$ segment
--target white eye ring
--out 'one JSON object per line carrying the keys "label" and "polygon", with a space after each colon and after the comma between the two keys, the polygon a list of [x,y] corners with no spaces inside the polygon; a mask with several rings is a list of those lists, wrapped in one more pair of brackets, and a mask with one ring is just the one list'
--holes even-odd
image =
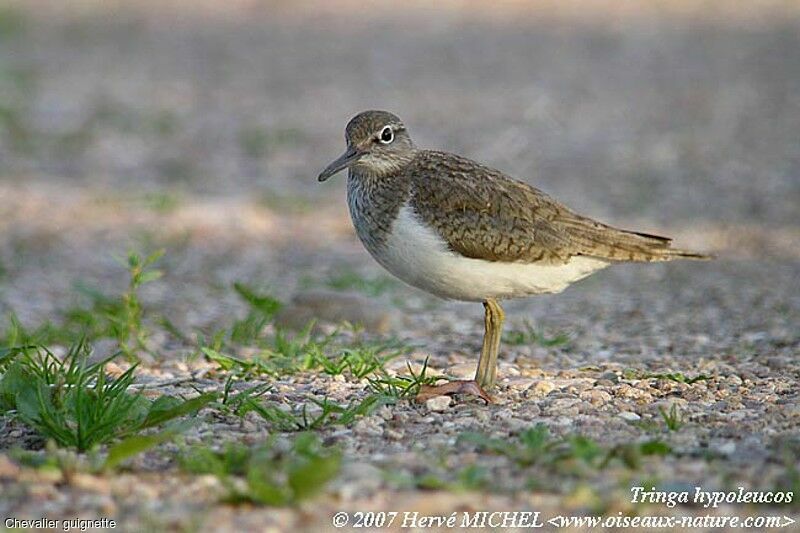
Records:
{"label": "white eye ring", "polygon": [[393,142],[394,138],[394,132],[391,126],[385,126],[381,131],[378,138],[379,142],[383,144],[389,144]]}

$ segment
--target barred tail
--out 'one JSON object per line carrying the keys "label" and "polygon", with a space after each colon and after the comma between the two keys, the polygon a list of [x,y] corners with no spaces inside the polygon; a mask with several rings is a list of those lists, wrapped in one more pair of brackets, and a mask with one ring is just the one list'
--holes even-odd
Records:
{"label": "barred tail", "polygon": [[714,256],[689,250],[671,248],[672,239],[655,235],[619,229],[582,217],[577,217],[572,221],[570,236],[574,243],[581,247],[581,254],[613,261],[648,262],[670,261],[679,259],[698,260],[711,260]]}

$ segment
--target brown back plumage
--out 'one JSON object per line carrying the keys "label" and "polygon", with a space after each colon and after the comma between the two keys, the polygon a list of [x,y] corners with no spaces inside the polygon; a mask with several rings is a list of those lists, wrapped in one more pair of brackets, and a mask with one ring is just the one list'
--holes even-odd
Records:
{"label": "brown back plumage", "polygon": [[467,257],[498,261],[512,261],[560,264],[568,262],[570,257],[578,255],[590,256],[611,261],[666,261],[676,259],[709,259],[707,255],[685,250],[671,248],[669,238],[618,229],[577,214],[544,193],[501,172],[453,154],[428,150],[419,152],[398,178],[410,180],[410,204],[425,223],[435,228],[453,250]]}

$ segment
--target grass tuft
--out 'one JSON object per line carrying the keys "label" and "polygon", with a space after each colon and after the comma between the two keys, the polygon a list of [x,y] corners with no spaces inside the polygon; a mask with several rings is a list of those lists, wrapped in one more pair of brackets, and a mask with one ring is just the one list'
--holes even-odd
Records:
{"label": "grass tuft", "polygon": [[137,361],[141,352],[148,351],[147,342],[149,332],[144,323],[144,310],[138,293],[143,286],[160,278],[163,272],[152,267],[162,256],[165,251],[159,250],[145,257],[131,251],[123,261],[128,271],[128,284],[126,289],[120,296],[110,296],[90,287],[78,285],[77,290],[91,301],[89,307],[75,307],[65,310],[62,323],[58,325],[48,321],[31,330],[25,328],[13,313],[9,314],[9,323],[2,337],[0,344],[7,346],[32,345],[72,345],[80,342],[84,339],[90,341],[105,338],[114,339],[123,355],[130,361]]}
{"label": "grass tuft", "polygon": [[303,433],[294,438],[288,449],[281,449],[272,440],[258,447],[250,448],[233,444],[220,451],[214,451],[205,446],[190,448],[178,457],[179,463],[185,471],[195,474],[213,474],[221,480],[227,491],[226,500],[233,503],[250,503],[274,506],[295,505],[320,493],[328,482],[337,476],[341,467],[341,451],[324,448],[315,434]]}
{"label": "grass tuft", "polygon": [[509,345],[529,345],[533,344],[545,347],[566,346],[570,341],[570,337],[564,333],[560,333],[552,337],[546,336],[543,331],[539,331],[534,328],[530,322],[526,320],[522,329],[514,329],[507,331],[503,334],[503,342]]}
{"label": "grass tuft", "polygon": [[393,279],[384,276],[366,277],[361,275],[354,271],[348,270],[344,270],[332,275],[325,281],[325,285],[336,290],[354,290],[370,296],[376,297],[392,290],[398,286]]}
{"label": "grass tuft", "polygon": [[275,402],[267,402],[257,401],[251,398],[245,399],[236,410],[236,414],[243,416],[248,412],[255,412],[270,424],[274,430],[285,432],[290,431],[300,431],[317,430],[327,426],[337,425],[350,426],[358,417],[367,416],[382,405],[389,405],[396,402],[393,398],[377,394],[372,394],[359,401],[354,401],[345,406],[333,402],[326,398],[322,400],[313,399],[309,400],[320,410],[312,415],[309,411],[308,403],[303,403],[302,407],[291,409],[283,408]]}
{"label": "grass tuft", "polygon": [[384,396],[397,399],[406,399],[416,397],[423,385],[435,385],[439,378],[432,376],[427,376],[427,371],[429,358],[426,357],[421,370],[418,375],[413,369],[410,363],[406,364],[411,377],[401,376],[392,376],[382,370],[374,378],[368,378],[369,389],[375,393]]}
{"label": "grass tuft", "polygon": [[129,389],[134,380],[135,364],[116,378],[106,374],[104,367],[115,355],[96,363],[88,363],[91,347],[82,342],[73,346],[62,360],[46,348],[38,346],[28,346],[7,350],[2,355],[3,369],[0,378],[0,412],[10,413],[48,439],[52,439],[61,446],[72,447],[82,452],[119,438],[130,437],[146,429],[156,427],[181,417],[193,414],[216,398],[215,392],[187,400],[164,395],[152,401],[139,393],[131,393]]}
{"label": "grass tuft", "polygon": [[278,300],[267,295],[261,294],[249,285],[237,281],[233,286],[237,294],[248,304],[249,310],[247,315],[244,319],[238,320],[233,324],[229,337],[232,342],[242,345],[251,344],[258,344],[264,329],[270,322],[283,305]]}
{"label": "grass tuft", "polygon": [[659,412],[665,424],[666,428],[670,431],[677,431],[684,426],[683,416],[677,404],[673,403],[668,411],[663,408],[664,407],[659,408]]}
{"label": "grass tuft", "polygon": [[495,453],[507,457],[522,467],[535,466],[544,472],[562,475],[582,476],[588,472],[604,469],[613,461],[619,461],[632,470],[640,467],[642,456],[665,455],[671,452],[671,448],[665,443],[655,440],[639,443],[628,443],[606,448],[589,438],[579,435],[572,435],[561,438],[553,438],[544,424],[538,424],[533,428],[523,431],[513,439],[497,439],[478,433],[462,433],[457,442],[475,444],[480,450]]}

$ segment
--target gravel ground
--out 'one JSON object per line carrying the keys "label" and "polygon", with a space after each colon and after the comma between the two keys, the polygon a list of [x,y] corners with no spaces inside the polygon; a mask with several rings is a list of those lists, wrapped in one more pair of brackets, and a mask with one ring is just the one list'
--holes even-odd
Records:
{"label": "gravel ground", "polygon": [[[522,177],[581,211],[624,227],[672,235],[680,245],[715,252],[714,262],[615,266],[559,294],[507,303],[508,330],[522,331],[527,323],[554,343],[526,339],[503,345],[496,403],[487,406],[471,398],[385,406],[347,426],[323,427],[318,434],[344,451],[344,470],[317,501],[282,509],[222,503],[223,487],[215,477],[182,474],[173,460],[178,446],[170,443],[137,458],[117,474],[57,473],[22,467],[0,452],[0,517],[115,517],[126,530],[322,530],[336,511],[413,511],[436,516],[465,511],[541,511],[546,518],[562,514],[795,515],[797,506],[633,505],[629,488],[638,484],[676,490],[800,490],[800,143],[800,13],[788,3],[764,3],[746,13],[693,1],[609,14],[602,2],[586,12],[543,3],[539,9],[467,10],[455,2],[433,12],[416,5],[399,17],[383,6],[354,19],[316,3],[293,9],[281,3],[237,4],[227,10],[204,3],[195,12],[178,3],[161,13],[148,3],[122,9],[87,2],[74,14],[39,1],[0,9],[0,289],[0,313],[13,311],[29,326],[50,318],[81,301],[76,282],[113,292],[124,289],[125,271],[113,257],[128,250],[165,247],[164,277],[142,291],[149,312],[168,316],[182,331],[213,331],[246,311],[230,287],[235,280],[252,283],[288,303],[280,320],[290,326],[317,317],[324,332],[342,320],[365,322],[368,339],[398,338],[412,350],[388,364],[396,373],[429,357],[430,372],[467,377],[474,371],[482,335],[481,306],[442,301],[389,279],[357,243],[345,211],[342,179],[318,186],[313,176],[341,149],[345,121],[361,108],[386,107],[402,116],[420,145],[460,152]],[[540,422],[557,438],[584,435],[606,448],[658,439],[673,449],[632,469],[619,462],[578,474],[543,465],[524,466],[458,437],[474,431],[510,442]],[[138,379],[154,391],[175,394],[221,389],[227,374],[194,355],[195,349],[156,329]],[[308,373],[273,379],[269,399],[291,406],[327,397],[344,404],[368,395],[366,381]],[[185,436],[186,443],[259,443],[278,431],[258,416],[235,417],[208,410]],[[0,449],[41,449],[45,443],[16,421],[0,419]],[[380,283],[380,295],[325,287],[342,273]],[[483,468],[485,478],[475,491],[458,486],[460,472],[472,465]],[[660,414],[677,405],[683,425],[670,432]],[[426,476],[446,481],[450,486],[425,485]]]}

